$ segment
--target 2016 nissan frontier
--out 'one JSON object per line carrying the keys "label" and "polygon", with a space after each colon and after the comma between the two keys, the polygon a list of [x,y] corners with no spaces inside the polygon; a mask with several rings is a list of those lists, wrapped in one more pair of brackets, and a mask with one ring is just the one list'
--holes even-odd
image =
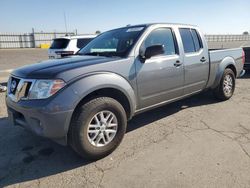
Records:
{"label": "2016 nissan frontier", "polygon": [[90,159],[97,159],[107,156],[120,144],[126,131],[127,121],[139,113],[195,94],[208,89],[212,89],[219,100],[227,100],[233,95],[235,88],[235,78],[243,76],[244,54],[242,48],[223,50],[209,50],[205,39],[199,28],[195,26],[178,24],[146,24],[144,25],[129,26],[105,32],[100,35],[79,51],[77,55],[62,59],[50,60],[41,63],[23,67],[13,71],[9,79],[6,100],[9,117],[13,124],[27,128],[38,135],[50,138],[64,145],[68,144],[81,156]]}

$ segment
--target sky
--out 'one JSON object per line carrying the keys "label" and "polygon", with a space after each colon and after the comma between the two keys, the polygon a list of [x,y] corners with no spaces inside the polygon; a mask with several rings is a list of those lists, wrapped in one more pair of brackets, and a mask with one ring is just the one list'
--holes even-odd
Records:
{"label": "sky", "polygon": [[33,27],[37,31],[52,32],[57,31],[65,32],[64,12],[65,13],[68,31],[76,31],[82,34],[93,33],[98,30],[103,32],[114,28],[121,27],[131,24],[132,25],[146,23],[164,22],[171,23],[182,23],[198,25],[206,34],[241,34],[245,31],[250,31],[250,0],[209,0],[205,1],[199,0],[143,0],[88,0],[0,0],[0,33],[8,32],[19,33],[30,33]]}

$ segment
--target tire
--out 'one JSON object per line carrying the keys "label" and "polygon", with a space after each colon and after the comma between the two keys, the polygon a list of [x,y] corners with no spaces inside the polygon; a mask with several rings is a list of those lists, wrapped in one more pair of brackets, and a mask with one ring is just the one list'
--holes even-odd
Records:
{"label": "tire", "polygon": [[69,141],[69,145],[82,157],[86,159],[93,160],[97,160],[102,158],[108,155],[114,151],[118,147],[122,140],[126,131],[127,123],[127,117],[125,111],[123,107],[119,102],[112,98],[106,97],[100,97],[91,100],[78,108],[73,118],[70,126],[68,135]]}
{"label": "tire", "polygon": [[[220,82],[218,86],[214,90],[214,94],[217,99],[224,101],[229,99],[233,96],[235,88],[235,75],[233,71],[231,69],[227,68],[224,72]],[[226,82],[228,83],[230,84],[226,84]],[[231,80],[231,81],[228,80],[232,79]]]}

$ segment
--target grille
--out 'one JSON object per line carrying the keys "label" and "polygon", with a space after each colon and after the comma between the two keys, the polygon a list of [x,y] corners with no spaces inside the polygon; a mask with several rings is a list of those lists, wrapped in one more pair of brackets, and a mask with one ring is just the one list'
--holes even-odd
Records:
{"label": "grille", "polygon": [[34,81],[35,80],[25,79],[15,77],[11,76],[8,82],[8,95],[13,101],[18,102],[20,100],[26,100],[28,97],[30,91],[33,85]]}

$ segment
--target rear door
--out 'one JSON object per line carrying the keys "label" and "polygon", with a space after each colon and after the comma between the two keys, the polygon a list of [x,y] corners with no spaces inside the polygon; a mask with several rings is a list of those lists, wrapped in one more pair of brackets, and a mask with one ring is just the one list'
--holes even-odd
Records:
{"label": "rear door", "polygon": [[185,72],[184,91],[184,95],[199,91],[203,89],[206,85],[208,79],[209,73],[209,62],[208,51],[204,46],[201,37],[198,32],[197,30],[188,28],[180,28],[179,30],[183,45],[184,51],[184,68]]}
{"label": "rear door", "polygon": [[140,106],[140,108],[144,108],[150,106],[179,97],[183,95],[184,69],[181,61],[177,44],[176,39],[174,33],[172,29],[163,27],[164,28],[157,28],[150,32],[143,42],[140,48],[141,50],[145,50],[147,47],[160,44],[164,46],[165,53],[161,55],[151,57],[150,59],[146,59],[145,62],[137,59],[136,62],[137,79],[138,95]]}

